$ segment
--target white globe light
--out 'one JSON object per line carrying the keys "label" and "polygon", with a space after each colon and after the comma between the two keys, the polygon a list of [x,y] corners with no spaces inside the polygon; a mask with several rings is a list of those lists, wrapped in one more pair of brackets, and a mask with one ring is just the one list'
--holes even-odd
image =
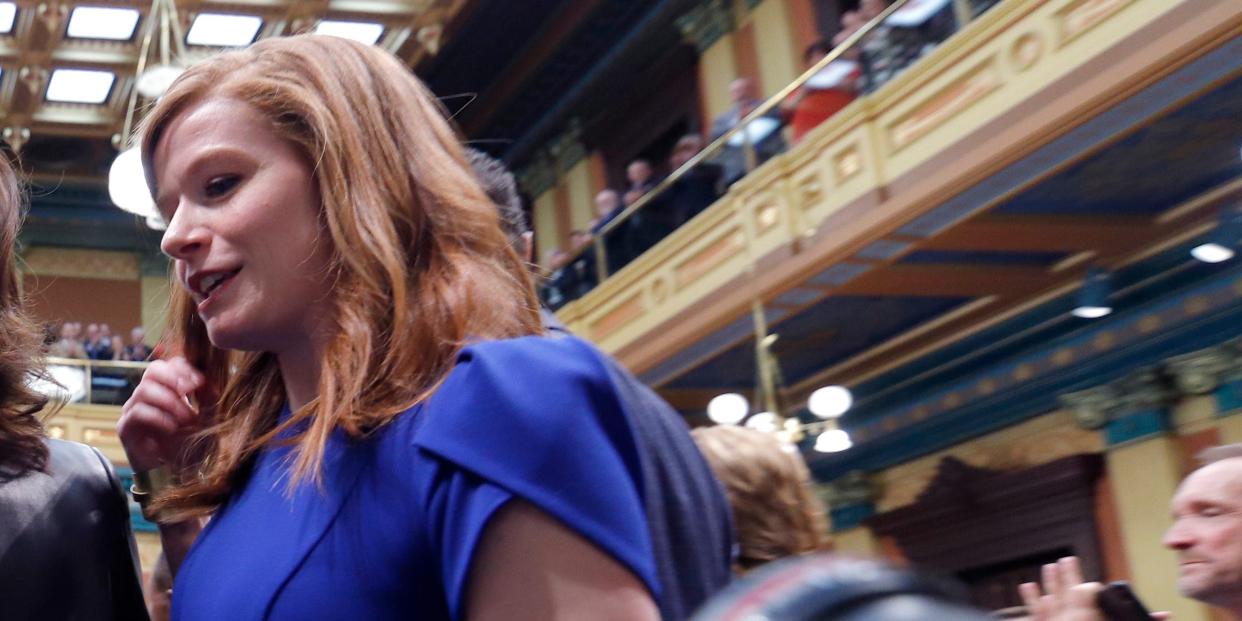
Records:
{"label": "white globe light", "polygon": [[172,65],[161,64],[147,69],[139,76],[135,87],[139,94],[148,99],[156,99],[162,96],[179,76],[184,72],[185,68]]}
{"label": "white globe light", "polygon": [[775,433],[779,428],[779,421],[777,416],[771,412],[760,412],[752,416],[746,421],[745,426],[754,430],[766,433]]}
{"label": "white globe light", "polygon": [[709,419],[718,424],[736,425],[744,419],[749,411],[749,404],[743,395],[735,393],[727,393],[714,397],[708,404],[707,411]]}
{"label": "white globe light", "polygon": [[167,224],[162,217],[157,215],[153,216],[146,216],[146,222],[147,226],[152,229],[158,231],[163,231],[167,229]]}
{"label": "white globe light", "polygon": [[144,217],[159,216],[147,185],[139,149],[135,147],[122,152],[114,161],[110,169],[108,183],[109,195],[114,204],[125,211]]}
{"label": "white globe light", "polygon": [[818,389],[811,394],[808,400],[808,409],[816,416],[822,419],[838,418],[847,412],[852,407],[853,401],[852,394],[847,388],[840,386],[829,386]]}
{"label": "white globe light", "polygon": [[827,453],[840,452],[851,448],[853,444],[847,432],[840,429],[830,429],[819,435],[814,446],[814,451]]}

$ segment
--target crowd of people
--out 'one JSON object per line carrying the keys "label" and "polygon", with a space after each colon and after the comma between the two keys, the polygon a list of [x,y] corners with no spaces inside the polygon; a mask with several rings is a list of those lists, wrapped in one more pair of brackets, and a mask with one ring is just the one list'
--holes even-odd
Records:
{"label": "crowd of people", "polygon": [[46,354],[53,357],[79,359],[125,361],[143,362],[150,360],[153,348],[146,344],[146,332],[144,326],[135,326],[130,330],[128,343],[120,335],[114,335],[108,323],[88,323],[84,329],[81,322],[68,321],[61,324],[59,330],[49,325],[45,331]]}
{"label": "crowd of people", "polygon": [[[601,277],[616,272],[714,202],[734,183],[754,168],[787,149],[862,94],[872,92],[932,50],[958,29],[953,0],[911,0],[818,72],[771,111],[752,120],[745,130],[737,132],[720,148],[619,224],[611,224],[626,210],[658,186],[663,179],[662,171],[644,158],[627,163],[625,187],[604,189],[594,198],[594,215],[587,228],[570,231],[567,248],[548,248],[544,253],[544,280],[540,289],[541,299],[555,310],[596,287]],[[809,70],[888,8],[888,0],[861,0],[857,9],[844,12],[832,40],[816,41],[805,49],[803,60]],[[713,142],[733,130],[764,102],[752,77],[742,77],[729,84],[730,107],[714,119],[706,136]],[[663,172],[673,174],[705,147],[703,135],[689,134],[676,141]],[[973,17],[989,9],[998,0],[968,0]]]}

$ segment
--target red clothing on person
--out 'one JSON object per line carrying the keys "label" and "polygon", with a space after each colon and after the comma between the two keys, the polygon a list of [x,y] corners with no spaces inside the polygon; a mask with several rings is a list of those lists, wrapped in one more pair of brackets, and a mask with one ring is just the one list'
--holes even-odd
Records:
{"label": "red clothing on person", "polygon": [[852,92],[838,89],[819,90],[805,89],[805,94],[795,107],[791,116],[790,125],[794,142],[799,142],[810,131],[854,100],[855,96]]}

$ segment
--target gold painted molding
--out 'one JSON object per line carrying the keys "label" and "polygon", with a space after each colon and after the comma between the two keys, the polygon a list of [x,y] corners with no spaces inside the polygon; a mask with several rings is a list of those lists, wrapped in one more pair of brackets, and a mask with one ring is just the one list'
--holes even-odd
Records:
{"label": "gold painted molding", "polygon": [[894,154],[942,125],[950,119],[962,113],[972,105],[1000,87],[1003,81],[996,67],[996,58],[989,58],[963,76],[926,99],[913,110],[888,127],[889,143]]}
{"label": "gold painted molding", "polygon": [[138,255],[128,252],[47,247],[39,246],[29,248],[23,255],[23,272],[38,276],[67,277],[112,280],[126,280],[135,281],[141,278]]}

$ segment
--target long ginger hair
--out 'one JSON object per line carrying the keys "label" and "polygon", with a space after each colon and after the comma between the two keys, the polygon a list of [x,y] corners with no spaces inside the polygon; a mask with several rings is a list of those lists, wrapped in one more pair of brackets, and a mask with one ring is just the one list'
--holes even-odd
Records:
{"label": "long ginger hair", "polygon": [[221,505],[260,449],[285,430],[296,429],[291,483],[319,482],[327,439],[338,428],[354,439],[371,432],[430,395],[452,367],[457,353],[468,340],[513,337],[540,332],[537,301],[522,264],[499,227],[496,211],[471,174],[458,137],[430,92],[394,57],[378,49],[334,37],[307,35],[261,41],[243,50],[222,54],[188,69],[144,119],[141,149],[149,184],[156,195],[153,154],[168,124],[191,105],[215,96],[245,102],[270,120],[275,133],[298,147],[313,166],[321,202],[321,226],[331,242],[335,333],[323,355],[318,397],[278,426],[278,413],[286,395],[274,356],[263,352],[229,352],[212,346],[188,292],[178,284],[173,285],[167,345],[202,370],[213,390],[214,416],[192,447],[200,474],[162,495],[156,508],[172,519],[208,513]]}
{"label": "long ginger hair", "polygon": [[44,432],[38,413],[47,404],[47,398],[33,390],[28,383],[32,376],[42,375],[41,367],[36,362],[42,343],[42,334],[26,314],[24,301],[18,285],[15,247],[24,209],[23,193],[15,171],[5,155],[0,155],[0,481],[32,471],[45,470],[49,452],[43,442]]}

